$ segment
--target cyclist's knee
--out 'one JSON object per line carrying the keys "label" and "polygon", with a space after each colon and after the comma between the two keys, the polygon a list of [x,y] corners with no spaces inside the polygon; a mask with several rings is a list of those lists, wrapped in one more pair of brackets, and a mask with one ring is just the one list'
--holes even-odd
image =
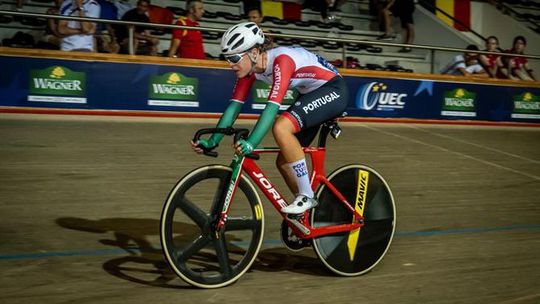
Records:
{"label": "cyclist's knee", "polygon": [[272,131],[275,138],[279,138],[287,135],[291,135],[294,134],[295,130],[294,126],[290,120],[282,116],[279,116],[273,126]]}

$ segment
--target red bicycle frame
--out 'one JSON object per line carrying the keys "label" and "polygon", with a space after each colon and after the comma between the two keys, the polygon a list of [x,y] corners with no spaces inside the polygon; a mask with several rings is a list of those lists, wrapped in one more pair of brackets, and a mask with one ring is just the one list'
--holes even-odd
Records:
{"label": "red bicycle frame", "polygon": [[[309,210],[302,215],[293,217],[280,211],[282,207],[284,207],[288,205],[280,192],[276,189],[253,159],[245,157],[240,160],[242,172],[238,172],[239,177],[232,180],[229,189],[231,194],[230,201],[234,195],[234,191],[240,176],[245,173],[253,180],[269,200],[298,237],[305,239],[313,238],[326,235],[350,231],[363,227],[363,218],[349,203],[346,199],[326,178],[324,164],[326,148],[321,147],[315,148],[311,147],[309,148],[303,148],[304,152],[310,155],[312,165],[311,186],[314,192],[322,183],[335,195],[345,208],[349,210],[354,216],[353,221],[349,224],[334,225],[318,227],[312,227],[309,223]],[[279,148],[261,148],[255,150],[252,154],[275,153],[280,152]],[[227,207],[223,208],[222,219],[225,220],[229,207],[227,202]]]}

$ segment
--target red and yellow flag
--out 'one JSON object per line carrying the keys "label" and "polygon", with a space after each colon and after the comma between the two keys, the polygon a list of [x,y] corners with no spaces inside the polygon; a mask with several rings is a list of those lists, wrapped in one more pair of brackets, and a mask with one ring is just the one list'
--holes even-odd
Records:
{"label": "red and yellow flag", "polygon": [[[470,28],[470,24],[471,6],[470,0],[435,0],[435,6],[439,9],[435,12],[437,17],[447,24],[461,31],[467,31],[467,28]],[[439,11],[440,9],[452,17],[452,19],[447,16]],[[454,21],[453,19],[459,20],[465,27],[459,23]]]}

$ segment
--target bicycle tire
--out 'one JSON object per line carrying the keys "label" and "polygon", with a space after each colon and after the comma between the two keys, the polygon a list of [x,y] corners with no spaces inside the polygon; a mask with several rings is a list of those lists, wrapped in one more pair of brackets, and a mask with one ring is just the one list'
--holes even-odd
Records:
{"label": "bicycle tire", "polygon": [[[381,261],[389,248],[395,231],[396,221],[396,210],[393,195],[388,185],[381,175],[371,168],[363,165],[352,164],[339,168],[329,175],[328,180],[332,183],[355,209],[358,200],[365,203],[363,208],[364,226],[357,231],[345,232],[321,237],[313,239],[313,247],[318,257],[328,269],[337,274],[344,276],[357,276],[368,272]],[[320,205],[313,209],[310,216],[310,224],[314,227],[352,223],[353,214],[344,207],[326,185],[322,183],[316,194]],[[365,179],[359,179],[361,175]]]}
{"label": "bicycle tire", "polygon": [[[217,202],[223,199],[230,180],[232,168],[220,165],[211,165],[196,169],[181,179],[170,192],[162,211],[160,227],[160,237],[163,251],[168,263],[176,274],[189,284],[202,288],[216,288],[225,286],[233,283],[247,271],[255,260],[262,243],[264,232],[264,214],[260,198],[251,181],[243,175],[239,180],[238,187],[230,207],[226,223],[223,229],[217,235],[212,223],[222,210],[211,212],[217,209]],[[209,188],[215,188],[213,195]]]}

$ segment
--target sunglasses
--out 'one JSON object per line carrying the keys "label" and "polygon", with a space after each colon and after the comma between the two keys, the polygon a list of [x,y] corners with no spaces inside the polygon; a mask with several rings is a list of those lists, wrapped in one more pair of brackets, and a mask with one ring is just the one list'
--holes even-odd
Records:
{"label": "sunglasses", "polygon": [[243,52],[243,53],[236,54],[224,56],[226,61],[227,61],[232,64],[237,64],[242,58],[246,53],[247,52]]}

